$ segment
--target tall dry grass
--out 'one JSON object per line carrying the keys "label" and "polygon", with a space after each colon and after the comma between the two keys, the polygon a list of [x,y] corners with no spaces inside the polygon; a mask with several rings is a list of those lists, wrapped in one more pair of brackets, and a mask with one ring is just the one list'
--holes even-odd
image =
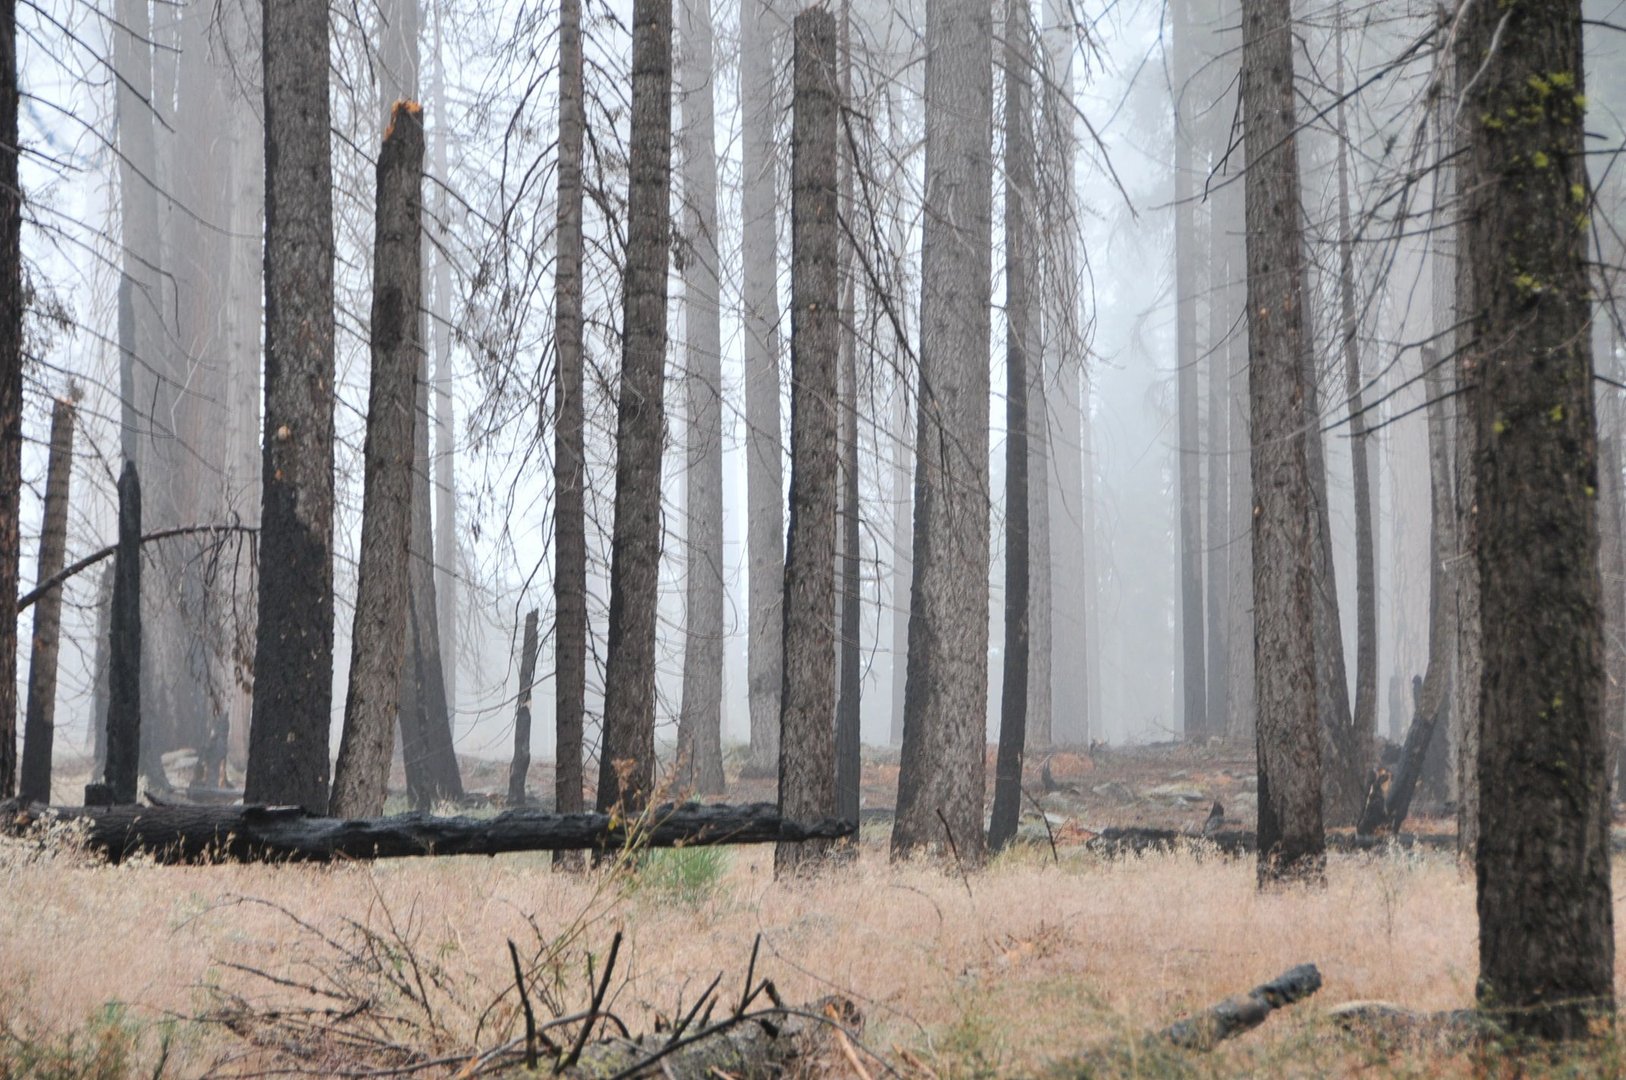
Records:
{"label": "tall dry grass", "polygon": [[514,1034],[510,938],[529,959],[568,930],[572,934],[537,980],[567,1008],[586,1001],[585,952],[601,954],[616,929],[626,935],[612,993],[613,1007],[636,1031],[692,999],[721,971],[725,988],[738,988],[755,938],[763,940],[758,967],[791,1003],[838,992],[855,1000],[869,1019],[864,1042],[906,1070],[945,1076],[1012,1076],[1109,1037],[1153,1028],[1308,960],[1321,966],[1323,991],[1197,1066],[1209,1075],[1325,1075],[1377,1067],[1380,1075],[1470,1073],[1485,1063],[1412,1055],[1375,1061],[1328,1036],[1325,1009],[1350,999],[1381,998],[1428,1010],[1469,1004],[1476,967],[1474,887],[1447,858],[1399,855],[1334,859],[1325,890],[1258,894],[1251,863],[1161,855],[1112,861],[1020,849],[969,878],[926,865],[888,865],[882,845],[870,843],[856,864],[808,883],[775,883],[770,849],[735,849],[710,867],[630,877],[555,874],[547,857],[458,858],[322,867],[95,865],[11,842],[0,854],[0,1017],[16,1039],[46,1040],[80,1028],[116,1002],[138,1033],[130,1060],[148,1072],[160,1052],[172,1076],[251,1067],[258,1060],[226,1029],[194,1022],[229,994],[268,1004],[297,1001],[302,993],[243,970],[308,983],[334,955],[321,936],[341,937],[350,923],[395,936],[436,973],[437,1039],[457,1050],[495,1043]]}

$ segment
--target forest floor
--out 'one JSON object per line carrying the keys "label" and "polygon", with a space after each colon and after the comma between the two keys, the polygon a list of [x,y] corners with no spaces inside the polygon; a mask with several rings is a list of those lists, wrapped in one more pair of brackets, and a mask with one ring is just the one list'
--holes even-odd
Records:
{"label": "forest floor", "polygon": [[[540,1018],[584,1009],[613,936],[624,934],[608,1004],[636,1032],[682,1010],[720,974],[723,995],[737,995],[759,935],[756,975],[770,977],[790,1004],[839,993],[855,1001],[868,1022],[852,1058],[834,1061],[830,1076],[983,1077],[1034,1075],[1071,1053],[1154,1030],[1307,961],[1320,966],[1324,989],[1212,1054],[1125,1065],[1125,1076],[1481,1076],[1504,1071],[1494,1051],[1377,1047],[1338,1033],[1327,1011],[1353,999],[1381,999],[1428,1011],[1470,1005],[1477,966],[1473,883],[1448,855],[1398,852],[1332,858],[1325,889],[1259,894],[1251,861],[1180,854],[1107,859],[1086,852],[1080,841],[1105,825],[1153,825],[1197,831],[1217,798],[1230,818],[1251,821],[1252,759],[1233,749],[1152,747],[1057,756],[1049,764],[1057,791],[1039,797],[1051,821],[1049,831],[1031,814],[1024,842],[972,875],[920,862],[889,864],[884,820],[867,824],[857,860],[811,882],[775,883],[771,847],[653,852],[638,869],[559,874],[545,855],[407,860],[330,866],[106,867],[50,841],[0,841],[0,1076],[354,1075],[401,1065],[400,1046],[446,1062],[410,1075],[446,1075],[520,1031],[509,942],[524,961]],[[1532,1071],[1537,1075],[1626,1075],[1626,1042],[1608,1040]],[[876,750],[866,765],[865,802],[872,811],[892,805],[896,757]],[[470,789],[504,787],[505,768],[468,765]],[[740,781],[731,799],[767,798],[766,781]],[[1616,896],[1626,895],[1626,862],[1615,873]],[[1039,758],[1028,783],[1037,796],[1043,785]]]}

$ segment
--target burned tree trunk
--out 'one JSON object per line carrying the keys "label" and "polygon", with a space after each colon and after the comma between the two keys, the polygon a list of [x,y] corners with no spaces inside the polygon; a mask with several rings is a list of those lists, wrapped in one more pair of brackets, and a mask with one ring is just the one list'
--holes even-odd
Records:
{"label": "burned tree trunk", "polygon": [[522,806],[527,802],[526,783],[531,761],[532,694],[538,649],[538,612],[533,610],[526,617],[523,631],[515,719],[514,752],[510,770],[507,801],[509,806]]}
{"label": "burned tree trunk", "polygon": [[264,6],[263,70],[266,159],[265,294],[265,426],[255,681],[245,797],[252,801],[295,803],[317,812],[327,808],[334,609],[332,558],[334,468],[334,250],[329,89],[329,8],[326,0],[283,0]]}
{"label": "burned tree trunk", "polygon": [[1006,243],[1006,548],[1003,677],[995,786],[987,846],[996,852],[1015,836],[1019,820],[1029,692],[1030,502],[1029,471],[1029,355],[1032,275],[1029,249],[1034,235],[1028,203],[1032,191],[1034,166],[1028,83],[1031,66],[1031,12],[1028,0],[1006,0],[1004,33],[1005,217]]}
{"label": "burned tree trunk", "polygon": [[974,866],[983,862],[984,830],[989,558],[988,438],[992,170],[992,7],[983,0],[947,0],[927,6],[925,78],[926,134],[925,212],[923,226],[913,576],[904,726],[897,813],[890,846],[895,857],[930,847]]}
{"label": "burned tree trunk", "polygon": [[597,798],[599,809],[639,807],[648,798],[654,783],[655,647],[661,539],[661,459],[665,433],[664,378],[667,338],[667,264],[670,236],[672,13],[671,0],[634,0],[627,246],[624,286],[622,371],[617,410],[617,448],[604,727]]}
{"label": "burned tree trunk", "polygon": [[233,861],[327,861],[458,855],[491,855],[527,851],[613,850],[734,844],[827,841],[852,834],[856,824],[827,819],[799,822],[783,819],[771,803],[739,806],[686,804],[655,807],[642,816],[584,813],[561,815],[517,808],[486,818],[440,817],[418,812],[374,819],[346,819],[311,815],[297,807],[227,806],[187,806],[54,808],[26,807],[10,802],[3,817],[5,828],[15,833],[28,829],[42,813],[86,822],[85,844],[115,863],[137,852],[169,864]]}
{"label": "burned tree trunk", "polygon": [[377,201],[373,300],[371,313],[372,363],[364,454],[364,501],[348,695],[331,801],[335,816],[366,817],[382,813],[386,798],[406,639],[408,596],[408,556],[411,508],[414,381],[422,348],[418,333],[421,292],[423,128],[418,105],[397,102],[377,160]]}
{"label": "burned tree trunk", "polygon": [[1242,99],[1245,111],[1247,275],[1251,403],[1255,634],[1259,831],[1258,876],[1261,886],[1281,880],[1320,880],[1324,873],[1321,780],[1321,732],[1317,716],[1316,597],[1312,545],[1316,542],[1307,441],[1320,435],[1305,425],[1309,348],[1305,308],[1300,190],[1296,147],[1290,0],[1260,0],[1243,11]]}
{"label": "burned tree trunk", "polygon": [[[835,689],[834,623],[837,444],[837,365],[840,327],[838,307],[837,124],[840,107],[835,19],[827,9],[810,9],[794,20],[794,83],[792,185],[792,473],[784,591],[783,670],[779,790],[780,812],[795,817],[824,815],[835,811],[834,737]],[[776,851],[776,873],[792,873],[823,856],[822,846],[783,845]]]}
{"label": "burned tree trunk", "polygon": [[[35,606],[22,765],[18,795],[25,801],[50,801],[62,587],[50,590]],[[75,407],[71,399],[58,398],[53,404],[49,460],[37,574],[38,582],[47,582],[62,569],[65,556],[69,491],[71,477]]]}
{"label": "burned tree trunk", "polygon": [[16,787],[16,601],[19,580],[23,382],[23,320],[25,300],[20,247],[22,193],[18,168],[19,129],[18,124],[20,71],[18,65],[15,0],[0,0],[0,796],[10,795]]}
{"label": "burned tree trunk", "polygon": [[93,797],[92,789],[103,785],[87,786],[86,802],[135,803],[139,767],[141,715],[141,672],[142,628],[140,614],[141,572],[141,490],[135,463],[126,460],[119,484],[119,547],[115,556],[110,643],[109,686],[106,744],[105,787]]}
{"label": "burned tree trunk", "polygon": [[[856,329],[854,244],[842,242],[838,273],[840,291],[839,402],[840,444],[837,563],[838,651],[835,756],[836,811],[844,819],[857,821],[862,800],[862,756],[861,723],[862,697],[861,642],[862,631],[861,508],[858,433],[858,343]],[[839,136],[840,187],[838,211],[841,221],[853,221],[855,169],[851,140]],[[852,63],[850,0],[843,0],[839,31],[839,91],[841,102],[851,101]]]}
{"label": "burned tree trunk", "polygon": [[1429,660],[1420,690],[1415,695],[1415,714],[1405,739],[1400,767],[1393,780],[1387,799],[1388,825],[1397,834],[1406,817],[1441,717],[1447,713],[1455,658],[1453,646],[1456,630],[1456,524],[1450,470],[1450,437],[1444,373],[1435,350],[1427,346],[1422,351],[1427,412],[1430,477],[1431,542],[1430,561]]}
{"label": "burned tree trunk", "polygon": [[588,637],[584,479],[583,338],[582,315],[582,163],[585,128],[582,61],[581,0],[560,0],[558,209],[556,218],[555,305],[556,354],[555,511],[554,651],[555,673],[555,809],[563,813],[583,810],[584,796],[582,753]]}

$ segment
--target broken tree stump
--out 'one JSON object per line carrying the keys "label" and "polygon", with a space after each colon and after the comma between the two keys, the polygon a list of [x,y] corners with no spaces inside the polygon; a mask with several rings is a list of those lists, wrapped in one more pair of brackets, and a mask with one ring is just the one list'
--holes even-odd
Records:
{"label": "broken tree stump", "polygon": [[783,819],[773,804],[725,805],[680,804],[658,807],[639,820],[598,813],[556,815],[532,809],[512,809],[490,818],[436,817],[419,812],[373,819],[346,819],[312,816],[299,807],[188,806],[49,808],[12,802],[0,807],[0,827],[17,834],[47,815],[84,822],[86,846],[114,862],[141,853],[162,864],[357,860],[444,855],[486,855],[530,851],[592,850],[800,842],[843,838],[853,833],[854,824],[831,819],[802,823]]}

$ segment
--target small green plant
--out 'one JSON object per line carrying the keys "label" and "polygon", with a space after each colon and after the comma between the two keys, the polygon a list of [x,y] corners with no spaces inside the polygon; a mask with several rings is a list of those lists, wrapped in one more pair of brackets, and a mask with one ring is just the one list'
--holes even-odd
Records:
{"label": "small green plant", "polygon": [[654,850],[644,856],[643,865],[633,880],[637,889],[648,891],[692,905],[697,905],[709,899],[716,893],[722,876],[728,865],[728,856],[721,847],[685,847]]}
{"label": "small green plant", "polygon": [[65,1031],[36,1029],[28,1026],[16,1027],[8,1023],[0,1027],[0,1076],[34,1080],[118,1080],[132,1073],[137,1032],[120,1005],[114,1003],[106,1006],[78,1028]]}

